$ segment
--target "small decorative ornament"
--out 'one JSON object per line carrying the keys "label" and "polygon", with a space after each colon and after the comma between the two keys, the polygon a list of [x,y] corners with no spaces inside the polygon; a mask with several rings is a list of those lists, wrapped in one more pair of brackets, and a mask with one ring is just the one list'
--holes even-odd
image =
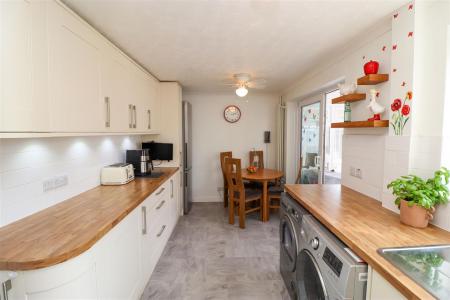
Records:
{"label": "small decorative ornament", "polygon": [[351,109],[350,102],[346,101],[348,102],[345,102],[344,117],[344,122],[351,122]]}
{"label": "small decorative ornament", "polygon": [[239,108],[235,105],[228,105],[224,110],[224,117],[227,122],[232,123],[236,123],[241,117],[241,112]]}
{"label": "small decorative ornament", "polygon": [[379,67],[379,63],[376,61],[372,61],[372,60],[368,62],[364,65],[364,71],[365,75],[373,74],[377,74],[378,72]]}
{"label": "small decorative ornament", "polygon": [[394,99],[391,105],[391,110],[393,113],[391,119],[391,124],[394,130],[394,134],[398,136],[402,136],[404,128],[409,119],[409,115],[411,110],[411,106],[407,102],[412,100],[412,92],[408,91],[402,103],[401,99]]}
{"label": "small decorative ornament", "polygon": [[374,114],[373,117],[368,119],[369,121],[376,120],[380,120],[381,118],[381,112],[382,114],[385,110],[385,107],[376,102],[378,91],[374,89],[370,89],[369,94],[370,92],[370,102],[368,106],[368,107],[373,113]]}
{"label": "small decorative ornament", "polygon": [[343,95],[347,95],[355,93],[357,89],[357,87],[356,83],[340,84],[339,82],[338,86],[340,93],[343,97]]}

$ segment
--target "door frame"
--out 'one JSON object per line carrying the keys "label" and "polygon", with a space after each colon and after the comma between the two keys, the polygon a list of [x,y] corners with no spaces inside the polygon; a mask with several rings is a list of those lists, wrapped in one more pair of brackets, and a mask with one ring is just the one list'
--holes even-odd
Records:
{"label": "door frame", "polygon": [[318,183],[321,184],[323,183],[324,175],[323,169],[324,159],[324,143],[325,133],[324,129],[325,123],[325,111],[326,107],[325,102],[325,96],[326,92],[320,92],[309,97],[303,100],[298,102],[297,119],[299,120],[297,128],[298,132],[299,142],[297,145],[297,151],[296,164],[300,169],[300,162],[302,150],[302,127],[303,123],[302,112],[302,108],[311,104],[320,103],[319,129],[319,154],[320,172],[318,175]]}

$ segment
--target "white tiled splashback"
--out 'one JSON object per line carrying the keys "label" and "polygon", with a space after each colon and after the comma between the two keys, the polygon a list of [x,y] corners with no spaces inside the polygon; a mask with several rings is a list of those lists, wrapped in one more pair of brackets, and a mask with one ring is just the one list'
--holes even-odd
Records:
{"label": "white tiled splashback", "polygon": [[[102,166],[124,161],[126,149],[136,149],[141,141],[141,136],[103,136],[99,137],[75,137],[53,138],[23,139],[0,139],[0,227],[58,203],[94,187],[100,184],[100,171]],[[43,181],[58,175],[68,175],[68,185],[47,192],[43,192]]]}

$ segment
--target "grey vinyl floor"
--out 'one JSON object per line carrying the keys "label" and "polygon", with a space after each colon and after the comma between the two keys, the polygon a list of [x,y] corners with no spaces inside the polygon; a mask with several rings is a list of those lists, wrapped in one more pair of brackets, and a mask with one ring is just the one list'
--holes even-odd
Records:
{"label": "grey vinyl floor", "polygon": [[263,223],[259,221],[259,211],[247,216],[246,229],[239,229],[236,218],[236,225],[229,225],[227,221],[227,212],[223,207],[223,203],[194,203],[189,215],[181,217],[142,295],[141,300],[154,299],[234,299],[238,300],[249,299],[290,299],[287,293],[279,271],[279,218],[277,212],[272,212],[269,222]]}

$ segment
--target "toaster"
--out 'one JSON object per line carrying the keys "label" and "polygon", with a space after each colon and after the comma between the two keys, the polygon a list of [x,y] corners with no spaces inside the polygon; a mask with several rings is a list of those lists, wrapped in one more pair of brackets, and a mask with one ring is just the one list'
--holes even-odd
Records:
{"label": "toaster", "polygon": [[120,185],[128,183],[134,179],[134,170],[132,164],[124,163],[118,163],[107,166],[103,167],[101,171],[101,185]]}

